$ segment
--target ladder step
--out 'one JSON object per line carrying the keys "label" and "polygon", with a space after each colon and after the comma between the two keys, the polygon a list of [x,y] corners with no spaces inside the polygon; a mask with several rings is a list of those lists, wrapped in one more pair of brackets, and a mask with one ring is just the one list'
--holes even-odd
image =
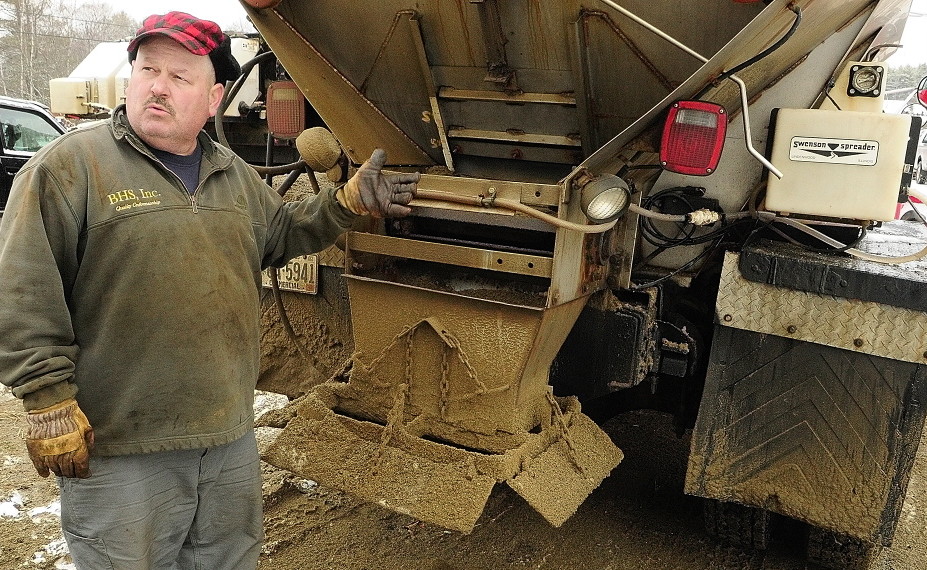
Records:
{"label": "ladder step", "polygon": [[451,87],[440,87],[438,94],[439,99],[463,101],[482,101],[524,104],[528,103],[541,104],[550,104],[568,106],[576,106],[575,96],[571,93],[558,94],[550,93],[523,93],[509,94],[500,91],[459,89]]}
{"label": "ladder step", "polygon": [[493,131],[453,127],[447,130],[448,138],[472,139],[496,142],[530,144],[576,147],[581,147],[581,142],[578,137],[555,135],[533,134],[511,131]]}

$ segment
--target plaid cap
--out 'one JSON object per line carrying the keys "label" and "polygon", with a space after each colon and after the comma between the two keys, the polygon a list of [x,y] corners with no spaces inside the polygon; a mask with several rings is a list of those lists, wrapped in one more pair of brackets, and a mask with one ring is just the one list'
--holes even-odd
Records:
{"label": "plaid cap", "polygon": [[147,17],[128,46],[129,59],[130,63],[136,59],[140,44],[146,39],[156,35],[164,35],[176,41],[194,55],[209,56],[215,69],[217,82],[222,83],[236,79],[240,73],[240,66],[232,54],[230,39],[215,22],[200,19],[183,12],[173,11],[163,15],[152,15]]}

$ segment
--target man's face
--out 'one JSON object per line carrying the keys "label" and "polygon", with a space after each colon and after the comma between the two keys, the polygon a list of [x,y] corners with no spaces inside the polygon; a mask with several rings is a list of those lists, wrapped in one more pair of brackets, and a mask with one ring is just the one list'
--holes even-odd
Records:
{"label": "man's face", "polygon": [[154,36],[140,45],[137,56],[132,65],[132,73],[126,89],[126,106],[129,122],[144,142],[153,148],[182,155],[189,155],[195,150],[197,135],[209,118],[216,114],[224,89],[222,85],[216,83],[212,64],[208,56],[198,56],[191,53],[174,40],[163,36]]}

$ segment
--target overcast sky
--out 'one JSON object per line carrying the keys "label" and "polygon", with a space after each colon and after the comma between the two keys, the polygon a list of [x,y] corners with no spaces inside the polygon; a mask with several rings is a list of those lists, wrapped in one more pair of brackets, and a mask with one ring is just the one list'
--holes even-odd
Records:
{"label": "overcast sky", "polygon": [[911,6],[911,14],[906,23],[902,39],[903,47],[888,59],[888,63],[893,66],[906,65],[916,65],[927,62],[927,0],[913,0]]}
{"label": "overcast sky", "polygon": [[247,23],[246,14],[238,0],[105,0],[117,11],[123,11],[133,18],[141,21],[146,17],[153,14],[162,14],[172,11],[183,11],[200,18],[216,21],[223,29],[231,27],[238,28],[244,28],[246,32],[254,29]]}

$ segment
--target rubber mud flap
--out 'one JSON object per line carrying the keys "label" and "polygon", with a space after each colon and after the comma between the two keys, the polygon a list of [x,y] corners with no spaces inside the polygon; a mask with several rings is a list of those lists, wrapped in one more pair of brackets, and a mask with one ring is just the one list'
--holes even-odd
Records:
{"label": "rubber mud flap", "polygon": [[565,431],[556,423],[528,436],[523,444],[504,453],[491,453],[464,449],[415,436],[400,428],[357,419],[340,414],[314,392],[290,404],[296,413],[262,457],[270,464],[392,510],[463,533],[472,532],[495,484],[505,481],[553,525],[560,526],[622,459],[622,453],[592,420],[575,410],[562,415]]}
{"label": "rubber mud flap", "polygon": [[611,440],[589,417],[575,412],[568,428],[568,437],[560,439],[536,457],[530,459],[519,474],[506,482],[552,525],[559,527],[572,515],[586,498],[623,458],[623,453],[613,444]]}
{"label": "rubber mud flap", "polygon": [[711,362],[689,456],[685,490],[689,494],[761,508],[869,543],[890,545],[898,521],[924,425],[924,366],[782,337],[718,326],[712,346]]}

